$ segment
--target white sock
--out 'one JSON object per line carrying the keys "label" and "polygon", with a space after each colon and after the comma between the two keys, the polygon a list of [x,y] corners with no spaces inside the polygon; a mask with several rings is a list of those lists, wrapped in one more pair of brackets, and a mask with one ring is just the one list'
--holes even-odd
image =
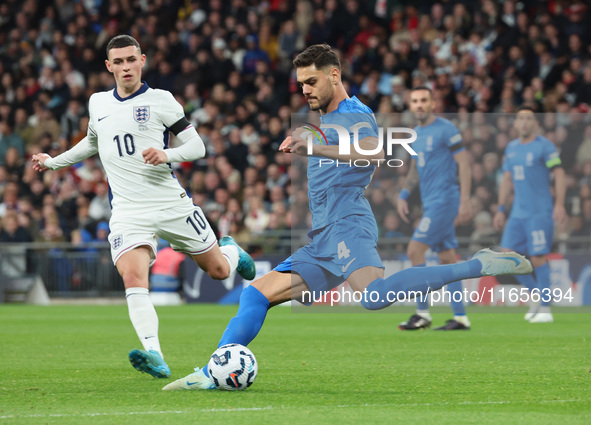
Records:
{"label": "white sock", "polygon": [[458,316],[459,315],[454,315],[454,320],[470,328],[471,324],[467,316],[468,315],[464,315]]}
{"label": "white sock", "polygon": [[225,245],[220,247],[221,252],[226,259],[230,267],[230,274],[237,268],[239,260],[239,252],[237,247],[233,245]]}
{"label": "white sock", "polygon": [[140,340],[143,345],[145,350],[155,350],[162,356],[158,335],[158,329],[159,323],[157,314],[151,301],[149,295],[149,290],[145,288],[137,287],[126,289],[126,298],[128,306],[129,314],[132,323]]}
{"label": "white sock", "polygon": [[416,313],[416,314],[422,317],[427,320],[432,321],[432,319],[429,310],[418,310],[417,308]]}

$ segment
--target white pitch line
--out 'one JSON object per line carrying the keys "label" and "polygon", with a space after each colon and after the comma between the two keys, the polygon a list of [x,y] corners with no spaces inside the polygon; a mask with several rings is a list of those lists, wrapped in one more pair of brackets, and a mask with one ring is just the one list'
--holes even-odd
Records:
{"label": "white pitch line", "polygon": [[[141,412],[104,412],[73,414],[43,414],[21,415],[6,415],[0,416],[0,419],[31,418],[79,417],[114,416],[141,415],[160,415],[201,413],[214,412],[230,412],[253,411],[280,410],[298,409],[300,407],[280,406],[266,406],[262,407],[232,408],[214,408],[194,410],[143,411]],[[515,402],[502,400],[498,401],[461,402],[455,403],[442,402],[438,403],[377,404],[354,404],[319,406],[312,406],[316,409],[322,408],[326,409],[335,408],[358,408],[369,407],[373,408],[380,407],[423,407],[446,406],[485,405],[495,405],[514,404],[518,405],[527,404],[533,405],[538,404],[568,403],[579,402],[583,402],[586,400],[572,399],[567,399],[563,400],[542,400],[534,402],[527,402],[523,401]]]}

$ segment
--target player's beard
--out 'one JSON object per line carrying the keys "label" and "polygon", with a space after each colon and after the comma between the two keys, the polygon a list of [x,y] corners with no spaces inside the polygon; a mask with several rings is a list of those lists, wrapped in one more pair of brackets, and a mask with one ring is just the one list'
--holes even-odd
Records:
{"label": "player's beard", "polygon": [[522,130],[520,133],[520,137],[523,139],[527,139],[531,138],[531,137],[534,133],[534,129],[529,129],[531,130]]}
{"label": "player's beard", "polygon": [[323,103],[321,103],[320,99],[317,98],[316,100],[318,101],[318,106],[313,107],[309,104],[311,111],[319,111],[319,110],[323,112],[327,110],[328,105],[330,104],[330,100]]}
{"label": "player's beard", "polygon": [[318,95],[313,98],[318,102],[318,106],[313,107],[308,101],[309,106],[312,111],[318,111],[325,112],[327,109],[334,96],[334,91],[330,92],[330,88],[328,93],[320,93],[319,97]]}
{"label": "player's beard", "polygon": [[422,126],[423,125],[429,120],[432,114],[431,112],[426,111],[423,111],[419,112],[415,112],[415,117],[420,125]]}

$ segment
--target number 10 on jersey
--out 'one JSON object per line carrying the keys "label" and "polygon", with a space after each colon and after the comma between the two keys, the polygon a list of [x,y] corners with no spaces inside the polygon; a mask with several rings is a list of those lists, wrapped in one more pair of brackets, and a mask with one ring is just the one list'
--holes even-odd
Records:
{"label": "number 10 on jersey", "polygon": [[119,156],[122,157],[124,156],[122,146],[127,154],[128,155],[134,155],[136,150],[132,134],[126,134],[123,136],[123,147],[119,136],[119,135],[115,136],[113,140],[117,145]]}

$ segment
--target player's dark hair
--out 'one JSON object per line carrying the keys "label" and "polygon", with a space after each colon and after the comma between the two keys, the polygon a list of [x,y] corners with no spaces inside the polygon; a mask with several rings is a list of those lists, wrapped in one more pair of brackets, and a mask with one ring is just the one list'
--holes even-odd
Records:
{"label": "player's dark hair", "polygon": [[334,67],[341,71],[341,64],[336,54],[328,44],[318,44],[307,47],[304,51],[297,55],[293,62],[294,67],[297,68],[305,67],[313,65],[318,69],[323,69],[327,67]]}
{"label": "player's dark hair", "polygon": [[516,114],[523,111],[527,111],[532,112],[535,116],[536,111],[531,107],[526,105],[521,105],[523,106],[518,107],[516,111]]}
{"label": "player's dark hair", "polygon": [[422,85],[414,87],[411,90],[411,92],[422,90],[424,90],[428,91],[431,98],[433,97],[433,94],[432,89],[429,88],[429,87]]}
{"label": "player's dark hair", "polygon": [[114,48],[122,48],[130,46],[134,46],[138,48],[141,54],[141,47],[136,39],[128,35],[119,35],[112,38],[107,45],[106,49],[107,59],[109,56],[109,51]]}

